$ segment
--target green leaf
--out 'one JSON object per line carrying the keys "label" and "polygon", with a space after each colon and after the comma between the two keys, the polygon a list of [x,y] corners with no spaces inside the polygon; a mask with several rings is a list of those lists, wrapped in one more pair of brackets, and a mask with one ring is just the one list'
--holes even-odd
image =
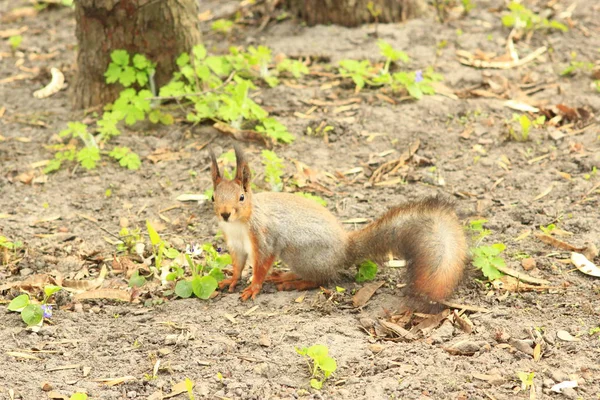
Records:
{"label": "green leaf", "polygon": [[148,74],[145,72],[141,71],[137,71],[135,75],[136,77],[137,83],[141,86],[145,86],[148,82]]}
{"label": "green leaf", "polygon": [[114,63],[120,66],[125,66],[129,65],[129,62],[130,58],[128,52],[125,50],[114,50],[111,54],[110,56],[113,62]]}
{"label": "green leaf", "polygon": [[59,170],[62,164],[62,161],[57,159],[51,159],[45,168],[44,171],[45,174],[48,174],[56,171]]}
{"label": "green leaf", "polygon": [[192,287],[192,283],[186,280],[182,280],[178,281],[175,287],[175,291],[176,295],[182,298],[188,298],[192,295],[193,291]]}
{"label": "green leaf", "polygon": [[192,288],[194,293],[198,298],[206,300],[211,296],[218,286],[217,280],[213,276],[207,275],[202,277],[198,276],[194,277],[192,281]]}
{"label": "green leaf", "polygon": [[77,159],[83,167],[89,170],[96,168],[97,161],[101,160],[100,159],[100,150],[96,147],[86,147],[82,149],[77,153]]}
{"label": "green leaf", "polygon": [[323,382],[318,380],[314,378],[313,377],[310,381],[310,384],[314,389],[319,390],[322,388],[323,384]]}
{"label": "green leaf", "polygon": [[163,254],[168,258],[173,259],[177,258],[180,254],[178,250],[170,247],[171,248],[166,248],[163,250]]}
{"label": "green leaf", "polygon": [[44,287],[44,289],[45,297],[48,298],[55,293],[61,290],[62,288],[61,286],[49,285],[48,285]]}
{"label": "green leaf", "polygon": [[326,356],[320,359],[318,364],[321,369],[323,370],[325,377],[329,377],[337,368],[337,366],[336,362],[332,357]]}
{"label": "green leaf", "polygon": [[17,312],[22,311],[28,304],[29,306],[30,300],[29,295],[25,294],[23,294],[14,298],[9,304],[7,308],[9,311],[13,311]]}
{"label": "green leaf", "polygon": [[152,65],[148,59],[143,55],[139,54],[135,54],[133,58],[133,64],[137,69],[142,70],[152,67]]}
{"label": "green leaf", "polygon": [[308,348],[304,347],[305,348],[299,348],[295,347],[295,350],[299,355],[306,356],[308,351]]}
{"label": "green leaf", "polygon": [[313,359],[314,360],[319,360],[323,357],[327,356],[328,354],[328,347],[324,345],[320,345],[318,344],[312,346],[308,348],[307,355]]}
{"label": "green leaf", "polygon": [[129,287],[141,287],[146,283],[146,279],[143,275],[142,277],[139,273],[139,270],[135,270],[131,277],[130,276],[129,283],[128,282]]}
{"label": "green leaf", "polygon": [[197,60],[202,60],[206,57],[207,53],[205,46],[201,44],[197,45],[195,45],[192,50],[192,52],[194,56]]}
{"label": "green leaf", "polygon": [[378,268],[377,264],[369,260],[367,260],[360,264],[355,280],[359,283],[373,280],[377,274]]}
{"label": "green leaf", "polygon": [[152,246],[156,246],[162,242],[161,238],[152,225],[149,220],[146,220],[146,224],[150,239]]}
{"label": "green leaf", "polygon": [[130,66],[125,66],[127,67],[124,67],[119,77],[119,81],[123,86],[128,87],[132,85],[136,80],[136,72],[134,68]]}
{"label": "green leaf", "polygon": [[127,154],[124,157],[119,160],[119,164],[123,167],[124,167],[130,170],[138,170],[141,166],[141,161],[139,157],[136,153],[131,152]]}
{"label": "green leaf", "polygon": [[115,83],[119,80],[122,70],[122,69],[119,65],[112,63],[108,66],[107,70],[104,75],[106,78],[106,82],[109,84]]}
{"label": "green leaf", "polygon": [[83,393],[75,393],[68,399],[71,400],[87,400],[88,398],[87,394]]}
{"label": "green leaf", "polygon": [[177,58],[176,63],[180,68],[190,64],[190,59],[189,54],[184,52]]}
{"label": "green leaf", "polygon": [[225,276],[221,269],[215,267],[211,269],[208,275],[212,277],[218,282],[219,282],[225,279]]}
{"label": "green leaf", "polygon": [[21,315],[22,319],[28,326],[32,326],[37,325],[41,323],[43,318],[43,310],[39,304],[29,304],[22,310]]}

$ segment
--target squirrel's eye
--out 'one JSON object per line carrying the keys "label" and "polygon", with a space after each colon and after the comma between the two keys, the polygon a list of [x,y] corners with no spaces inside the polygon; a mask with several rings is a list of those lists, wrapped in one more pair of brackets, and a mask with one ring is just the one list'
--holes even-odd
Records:
{"label": "squirrel's eye", "polygon": [[214,195],[213,194],[211,199],[213,203],[215,200]]}
{"label": "squirrel's eye", "polygon": [[244,201],[245,197],[243,193],[240,195],[239,201],[242,202]]}

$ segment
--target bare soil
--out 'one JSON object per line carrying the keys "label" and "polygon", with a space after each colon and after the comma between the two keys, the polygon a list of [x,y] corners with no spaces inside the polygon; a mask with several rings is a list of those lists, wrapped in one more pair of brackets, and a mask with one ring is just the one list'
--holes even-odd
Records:
{"label": "bare soil", "polygon": [[[576,126],[559,128],[566,136],[551,138],[549,129],[534,129],[526,142],[508,141],[506,123],[515,112],[503,104],[529,88],[539,88],[529,96],[542,106],[586,107],[593,113],[600,111],[600,98],[588,71],[569,77],[558,76],[575,52],[579,61],[597,62],[600,45],[600,6],[594,0],[577,1],[569,32],[536,32],[531,39],[515,42],[521,58],[543,45],[552,50],[524,66],[507,70],[477,69],[459,64],[455,50],[504,53],[509,30],[500,21],[503,0],[478,1],[470,15],[441,24],[432,17],[378,27],[379,37],[410,54],[412,71],[432,64],[459,98],[436,95],[391,105],[370,89],[356,95],[347,83],[322,89],[322,85],[336,79],[313,76],[292,84],[262,89],[256,98],[298,137],[292,145],[275,148],[286,161],[286,178],[295,174],[294,159],[317,171],[334,174],[362,166],[364,170],[327,187],[333,194],[319,193],[339,219],[374,218],[393,204],[440,192],[455,199],[462,219],[485,218],[492,234],[484,243],[505,243],[507,266],[522,272],[521,255],[533,256],[537,265],[526,274],[548,280],[553,289],[511,292],[489,286],[478,271],[472,271],[451,301],[486,308],[491,312],[467,312],[475,327],[471,334],[447,322],[424,338],[408,341],[372,336],[363,327],[380,318],[386,318],[401,306],[402,268],[384,268],[378,278],[386,282],[363,309],[352,308],[351,292],[363,286],[349,279],[338,283],[348,290],[334,302],[318,291],[282,293],[268,285],[254,302],[241,303],[237,294],[220,294],[209,301],[149,298],[159,304],[148,306],[110,301],[89,301],[75,307],[67,299],[38,334],[26,329],[18,314],[6,311],[6,304],[16,293],[6,289],[0,311],[0,397],[28,399],[49,398],[42,388],[44,382],[66,397],[81,389],[95,399],[146,399],[157,392],[170,393],[172,385],[188,377],[195,382],[195,398],[267,399],[290,398],[365,399],[433,399],[600,398],[600,339],[589,332],[600,325],[600,282],[564,262],[570,254],[540,242],[533,233],[551,223],[572,234],[560,238],[581,247],[589,241],[600,246],[599,175],[585,176],[600,166],[600,132],[596,125],[582,131]],[[0,284],[22,280],[35,274],[56,273],[94,278],[103,264],[109,264],[108,286],[127,285],[122,276],[109,271],[115,247],[106,241],[119,231],[122,218],[143,229],[146,219],[161,223],[161,235],[183,250],[188,243],[212,241],[217,230],[210,204],[180,203],[175,198],[184,193],[201,193],[210,186],[207,151],[194,149],[211,140],[216,153],[231,148],[231,142],[209,127],[191,127],[182,123],[156,130],[146,127],[127,131],[113,142],[131,147],[143,158],[142,170],[131,173],[108,161],[92,172],[70,167],[45,177],[33,164],[53,157],[48,149],[68,121],[83,120],[83,113],[71,111],[67,90],[41,101],[31,95],[48,81],[50,66],[60,67],[69,82],[73,77],[76,43],[72,10],[52,7],[31,17],[2,23],[0,30],[25,28],[20,52],[12,55],[7,39],[0,44],[0,80],[25,73],[27,78],[0,83],[0,235],[24,242],[24,251],[0,270]],[[373,25],[350,29],[334,26],[307,27],[287,19],[258,31],[256,26],[240,28],[227,40],[210,31],[210,22],[203,23],[207,48],[217,51],[231,44],[263,44],[290,56],[319,57],[333,63],[346,58],[380,60]],[[368,184],[371,172],[384,162],[395,159],[419,138],[419,156],[433,161],[433,166],[411,164],[405,184],[378,186]],[[319,392],[310,388],[308,366],[293,349],[317,343],[326,344],[339,365],[334,377]],[[543,333],[544,350],[539,360],[501,340],[503,336],[531,343],[535,331]],[[335,106],[319,107],[306,118],[310,100],[336,101],[361,98],[358,108],[339,112]],[[472,96],[471,90],[488,88],[490,78],[507,84],[506,95],[493,98]],[[154,163],[145,158],[160,148],[182,153],[179,160]],[[237,2],[209,2],[200,5],[217,17],[231,12]],[[305,134],[307,126],[316,127],[323,120],[334,127],[327,140]],[[552,384],[575,379],[579,385],[560,394],[549,391]],[[534,389],[521,390],[518,372],[534,373]],[[450,354],[446,349],[465,340],[473,355]],[[261,172],[260,147],[248,147],[252,167]],[[0,14],[31,4],[23,0],[0,3]],[[111,387],[97,380],[127,376],[133,379]],[[559,15],[572,3],[560,0],[553,3]],[[7,354],[34,350],[35,360]],[[577,339],[565,342],[556,336],[563,329]],[[161,366],[156,378],[150,378],[157,359]],[[34,182],[23,183],[22,174],[33,174]]]}

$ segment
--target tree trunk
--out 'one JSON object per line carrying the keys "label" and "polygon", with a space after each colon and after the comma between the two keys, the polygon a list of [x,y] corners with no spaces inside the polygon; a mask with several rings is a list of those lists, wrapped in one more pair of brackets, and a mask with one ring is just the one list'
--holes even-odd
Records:
{"label": "tree trunk", "polygon": [[[403,21],[409,18],[417,17],[423,14],[426,9],[426,5],[425,0],[287,0],[288,6],[290,10],[304,20],[309,26],[320,24],[335,24],[350,27],[372,22],[386,23]],[[371,1],[373,5],[374,14],[370,11],[368,5]],[[378,11],[380,15],[374,16]]]}
{"label": "tree trunk", "polygon": [[115,100],[122,88],[119,84],[106,85],[104,74],[110,62],[110,55],[113,50],[122,49],[126,50],[132,55],[137,53],[145,55],[149,60],[157,63],[155,81],[158,88],[169,81],[176,67],[175,60],[183,52],[190,51],[193,46],[201,42],[201,35],[197,22],[197,0],[75,0],[76,34],[78,40],[77,73],[72,86],[72,104],[74,108],[86,108],[108,103]]}

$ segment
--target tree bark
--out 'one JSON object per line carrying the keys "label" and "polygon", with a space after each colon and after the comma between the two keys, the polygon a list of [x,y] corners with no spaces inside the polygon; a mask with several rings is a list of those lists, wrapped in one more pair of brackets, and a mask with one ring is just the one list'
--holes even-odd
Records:
{"label": "tree bark", "polygon": [[78,46],[77,65],[78,69],[72,87],[71,97],[73,108],[87,108],[111,102],[115,100],[122,88],[119,84],[106,85],[104,74],[110,62],[110,55],[113,50],[122,49],[126,50],[132,55],[137,53],[145,55],[149,60],[157,64],[154,78],[158,88],[169,81],[176,67],[175,60],[183,52],[189,52],[193,46],[201,42],[201,35],[198,25],[196,0],[75,0],[76,32]]}
{"label": "tree bark", "polygon": [[[351,27],[357,26],[365,23],[376,22],[383,23],[400,22],[410,18],[421,16],[426,11],[426,5],[424,0],[287,0],[288,7],[293,13],[301,18],[310,26],[320,24],[333,24]],[[373,16],[368,7],[368,3],[372,1],[375,11],[380,10],[380,14],[377,17]]]}

